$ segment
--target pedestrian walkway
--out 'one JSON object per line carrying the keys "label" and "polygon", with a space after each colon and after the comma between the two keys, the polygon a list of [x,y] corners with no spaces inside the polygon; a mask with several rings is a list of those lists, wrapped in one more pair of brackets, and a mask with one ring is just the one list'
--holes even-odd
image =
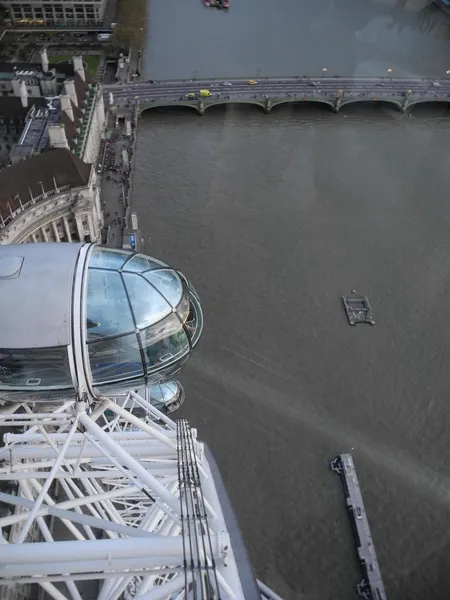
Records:
{"label": "pedestrian walkway", "polygon": [[125,227],[125,221],[126,211],[125,200],[127,196],[130,173],[130,160],[132,137],[127,135],[125,118],[117,119],[114,114],[109,113],[108,118],[106,138],[97,167],[97,172],[101,179],[101,198],[104,217],[104,228],[102,238],[102,242],[111,247],[122,248],[123,244],[123,234]]}

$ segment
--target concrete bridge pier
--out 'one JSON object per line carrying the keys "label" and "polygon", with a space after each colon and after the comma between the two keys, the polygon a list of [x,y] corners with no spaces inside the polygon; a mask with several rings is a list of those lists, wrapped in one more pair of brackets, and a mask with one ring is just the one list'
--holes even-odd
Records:
{"label": "concrete bridge pier", "polygon": [[268,96],[265,96],[264,109],[265,113],[268,114],[270,113],[272,106],[272,102]]}
{"label": "concrete bridge pier", "polygon": [[202,115],[204,114],[205,110],[204,100],[203,99],[199,99],[197,105],[197,109],[199,114]]}
{"label": "concrete bridge pier", "polygon": [[339,89],[335,99],[333,107],[333,111],[336,113],[338,112],[341,106],[342,102],[343,94],[343,90]]}
{"label": "concrete bridge pier", "polygon": [[409,100],[412,93],[412,90],[408,90],[405,94],[405,97],[402,103],[402,105],[401,107],[403,112],[406,112],[407,109],[409,104]]}

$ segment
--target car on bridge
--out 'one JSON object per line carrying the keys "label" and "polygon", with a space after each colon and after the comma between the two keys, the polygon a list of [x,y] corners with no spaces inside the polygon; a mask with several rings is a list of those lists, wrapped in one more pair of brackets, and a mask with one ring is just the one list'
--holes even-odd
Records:
{"label": "car on bridge", "polygon": [[259,82],[255,80],[249,80],[248,83],[250,85],[255,85]]}
{"label": "car on bridge", "polygon": [[187,100],[195,100],[197,97],[204,98],[210,97],[212,95],[210,91],[206,89],[201,89],[198,94],[192,92],[185,94],[184,98]]}

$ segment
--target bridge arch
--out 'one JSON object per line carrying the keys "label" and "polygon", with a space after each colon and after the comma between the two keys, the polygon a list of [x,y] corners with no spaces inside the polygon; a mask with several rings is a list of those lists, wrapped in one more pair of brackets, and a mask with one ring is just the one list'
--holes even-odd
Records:
{"label": "bridge arch", "polygon": [[140,117],[145,111],[152,109],[161,108],[169,108],[173,107],[180,108],[187,108],[195,111],[200,114],[198,107],[196,104],[179,101],[180,102],[171,102],[169,103],[165,102],[161,102],[143,103],[139,107],[139,113]]}
{"label": "bridge arch", "polygon": [[444,107],[448,108],[450,104],[450,97],[448,98],[438,98],[418,99],[412,100],[407,102],[406,109],[408,110],[419,105],[433,104],[434,105],[441,105]]}
{"label": "bridge arch", "polygon": [[204,107],[205,111],[210,108],[218,106],[233,105],[251,105],[259,107],[264,110],[264,104],[261,100],[255,99],[225,99],[211,100],[205,99],[204,103]]}
{"label": "bridge arch", "polygon": [[337,107],[336,113],[340,110],[345,106],[364,103],[365,104],[379,105],[382,104],[394,105],[398,109],[403,112],[403,106],[401,101],[395,99],[383,98],[379,99],[375,97],[376,98],[369,98],[365,97],[363,98],[357,98],[343,99]]}
{"label": "bridge arch", "polygon": [[333,109],[334,103],[330,100],[318,98],[288,98],[281,100],[276,100],[272,101],[270,110],[276,107],[285,105],[290,104],[306,104],[325,105]]}

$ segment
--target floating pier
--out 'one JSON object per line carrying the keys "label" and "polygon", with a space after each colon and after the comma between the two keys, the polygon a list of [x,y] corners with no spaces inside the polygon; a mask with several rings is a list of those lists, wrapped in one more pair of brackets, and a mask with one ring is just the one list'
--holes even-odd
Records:
{"label": "floating pier", "polygon": [[372,310],[367,296],[356,296],[348,297],[342,296],[342,299],[347,316],[350,325],[355,325],[361,322],[369,323],[373,326],[375,323],[372,313]]}
{"label": "floating pier", "polygon": [[338,455],[330,464],[331,469],[340,475],[344,488],[348,507],[351,518],[357,546],[357,550],[363,574],[363,579],[357,586],[357,593],[366,600],[387,600],[381,573],[374,546],[355,468],[351,453]]}

